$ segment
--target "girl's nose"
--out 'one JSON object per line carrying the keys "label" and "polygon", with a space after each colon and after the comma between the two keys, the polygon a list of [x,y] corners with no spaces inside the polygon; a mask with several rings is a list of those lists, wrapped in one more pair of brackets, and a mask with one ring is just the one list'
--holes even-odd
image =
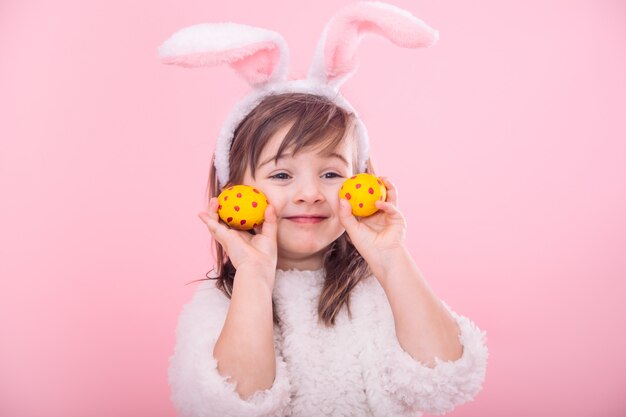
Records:
{"label": "girl's nose", "polygon": [[321,190],[320,184],[313,180],[303,181],[296,186],[298,187],[295,194],[294,202],[300,202],[315,203],[320,202],[326,200]]}

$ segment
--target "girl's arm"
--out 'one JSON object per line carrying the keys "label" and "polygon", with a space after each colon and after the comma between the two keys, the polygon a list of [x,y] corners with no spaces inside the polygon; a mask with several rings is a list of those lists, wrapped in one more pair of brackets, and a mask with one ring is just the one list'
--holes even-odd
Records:
{"label": "girl's arm", "polygon": [[223,329],[215,345],[213,353],[218,365],[218,370],[221,375],[231,377],[232,381],[236,383],[239,395],[245,400],[257,391],[271,388],[276,376],[276,364],[273,337],[272,290],[267,283],[270,279],[259,275],[276,273],[247,267],[242,267],[237,270],[234,281],[231,302]]}
{"label": "girl's arm", "polygon": [[445,361],[453,361],[458,359],[462,356],[463,348],[459,341],[460,329],[456,321],[433,292],[419,270],[406,248],[402,247],[393,253],[387,266],[377,277],[386,294],[393,313],[397,338],[402,348],[414,358],[430,367],[436,366],[433,358],[437,357]]}
{"label": "girl's arm", "polygon": [[[182,307],[176,329],[176,341],[173,355],[169,358],[168,377],[171,399],[179,417],[222,417],[227,416],[250,417],[281,417],[286,415],[290,400],[290,383],[286,364],[278,348],[274,359],[275,367],[271,372],[264,368],[264,372],[273,375],[259,383],[259,387],[269,382],[271,388],[258,391],[247,398],[242,400],[241,394],[254,391],[250,383],[244,382],[245,376],[241,379],[243,385],[233,383],[220,373],[214,352],[220,334],[224,333],[223,339],[227,342],[229,331],[224,331],[228,315],[232,315],[231,322],[236,323],[239,316],[230,313],[237,311],[238,307],[231,308],[231,301],[239,306],[253,291],[260,291],[251,303],[265,305],[268,292],[267,288],[253,284],[257,281],[245,280],[251,276],[242,266],[236,276],[232,300],[216,287],[214,280],[204,281],[198,287],[192,299]],[[266,357],[262,366],[260,360],[252,366],[249,370],[259,369],[271,361]],[[254,324],[249,331],[255,332],[260,323],[268,323],[255,317]],[[280,343],[278,331],[262,333],[273,333],[275,346]],[[219,367],[228,366],[228,359],[223,359]],[[268,321],[272,321],[270,309]],[[264,343],[264,349],[271,349]],[[229,322],[228,328],[233,328]]]}
{"label": "girl's arm", "polygon": [[[422,411],[432,414],[442,414],[474,398],[481,389],[485,378],[488,354],[485,333],[470,320],[454,312],[432,292],[404,245],[406,234],[406,220],[397,207],[398,195],[396,187],[386,177],[381,177],[387,190],[387,200],[374,202],[380,212],[357,221],[347,200],[342,198],[339,204],[340,219],[358,251],[367,262],[375,278],[376,286],[370,288],[375,294],[361,314],[379,323],[367,327],[363,332],[371,336],[370,344],[362,355],[369,394],[370,405],[381,412],[399,416],[414,415]],[[379,313],[374,318],[372,312]]]}
{"label": "girl's arm", "polygon": [[394,410],[395,415],[401,416],[424,412],[435,415],[447,413],[460,405],[473,400],[481,389],[485,379],[488,356],[486,333],[468,318],[458,314],[433,294],[409,254],[405,252],[394,256],[388,253],[390,259],[394,259],[394,266],[373,271],[372,293],[375,297],[360,301],[360,310],[377,312],[375,328],[379,329],[372,337],[369,348],[363,356],[364,365],[369,371],[366,381],[372,392],[369,398],[372,406]]}

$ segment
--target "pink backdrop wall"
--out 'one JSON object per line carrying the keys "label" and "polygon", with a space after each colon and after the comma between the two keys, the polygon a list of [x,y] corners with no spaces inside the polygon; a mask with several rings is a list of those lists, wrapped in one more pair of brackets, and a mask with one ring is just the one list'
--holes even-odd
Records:
{"label": "pink backdrop wall", "polygon": [[[454,416],[626,416],[625,302],[626,256],[626,6],[623,1],[421,1],[393,0],[441,32],[438,46],[425,50],[402,49],[377,36],[364,38],[359,51],[360,69],[341,89],[369,127],[376,170],[397,182],[400,208],[407,218],[411,251],[432,288],[458,312],[468,316],[487,332],[490,357],[486,382],[476,400],[454,410]],[[280,1],[49,1],[3,0],[0,4],[0,411],[1,417],[174,416],[166,379],[167,360],[173,349],[175,324],[182,305],[191,297],[199,279],[211,268],[210,234],[198,219],[215,137],[228,111],[249,89],[229,67],[191,70],[159,64],[155,48],[175,31],[191,24],[212,21],[234,21],[279,31],[290,44],[293,68],[306,72],[324,23],[345,1],[294,2]]]}

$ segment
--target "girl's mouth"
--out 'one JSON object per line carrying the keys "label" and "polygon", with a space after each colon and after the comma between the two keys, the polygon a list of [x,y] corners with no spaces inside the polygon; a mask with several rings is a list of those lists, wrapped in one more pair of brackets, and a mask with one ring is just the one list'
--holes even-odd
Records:
{"label": "girl's mouth", "polygon": [[286,219],[297,223],[306,224],[314,224],[319,223],[327,218],[321,217],[291,217]]}

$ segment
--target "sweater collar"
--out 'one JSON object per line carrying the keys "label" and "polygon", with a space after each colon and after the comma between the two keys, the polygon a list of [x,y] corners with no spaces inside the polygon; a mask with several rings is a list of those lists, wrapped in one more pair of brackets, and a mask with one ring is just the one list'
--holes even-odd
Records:
{"label": "sweater collar", "polygon": [[285,270],[279,269],[276,270],[275,285],[279,291],[289,289],[294,291],[297,287],[301,290],[306,287],[320,289],[323,285],[325,277],[325,269],[323,268],[312,270],[300,270],[293,268]]}

